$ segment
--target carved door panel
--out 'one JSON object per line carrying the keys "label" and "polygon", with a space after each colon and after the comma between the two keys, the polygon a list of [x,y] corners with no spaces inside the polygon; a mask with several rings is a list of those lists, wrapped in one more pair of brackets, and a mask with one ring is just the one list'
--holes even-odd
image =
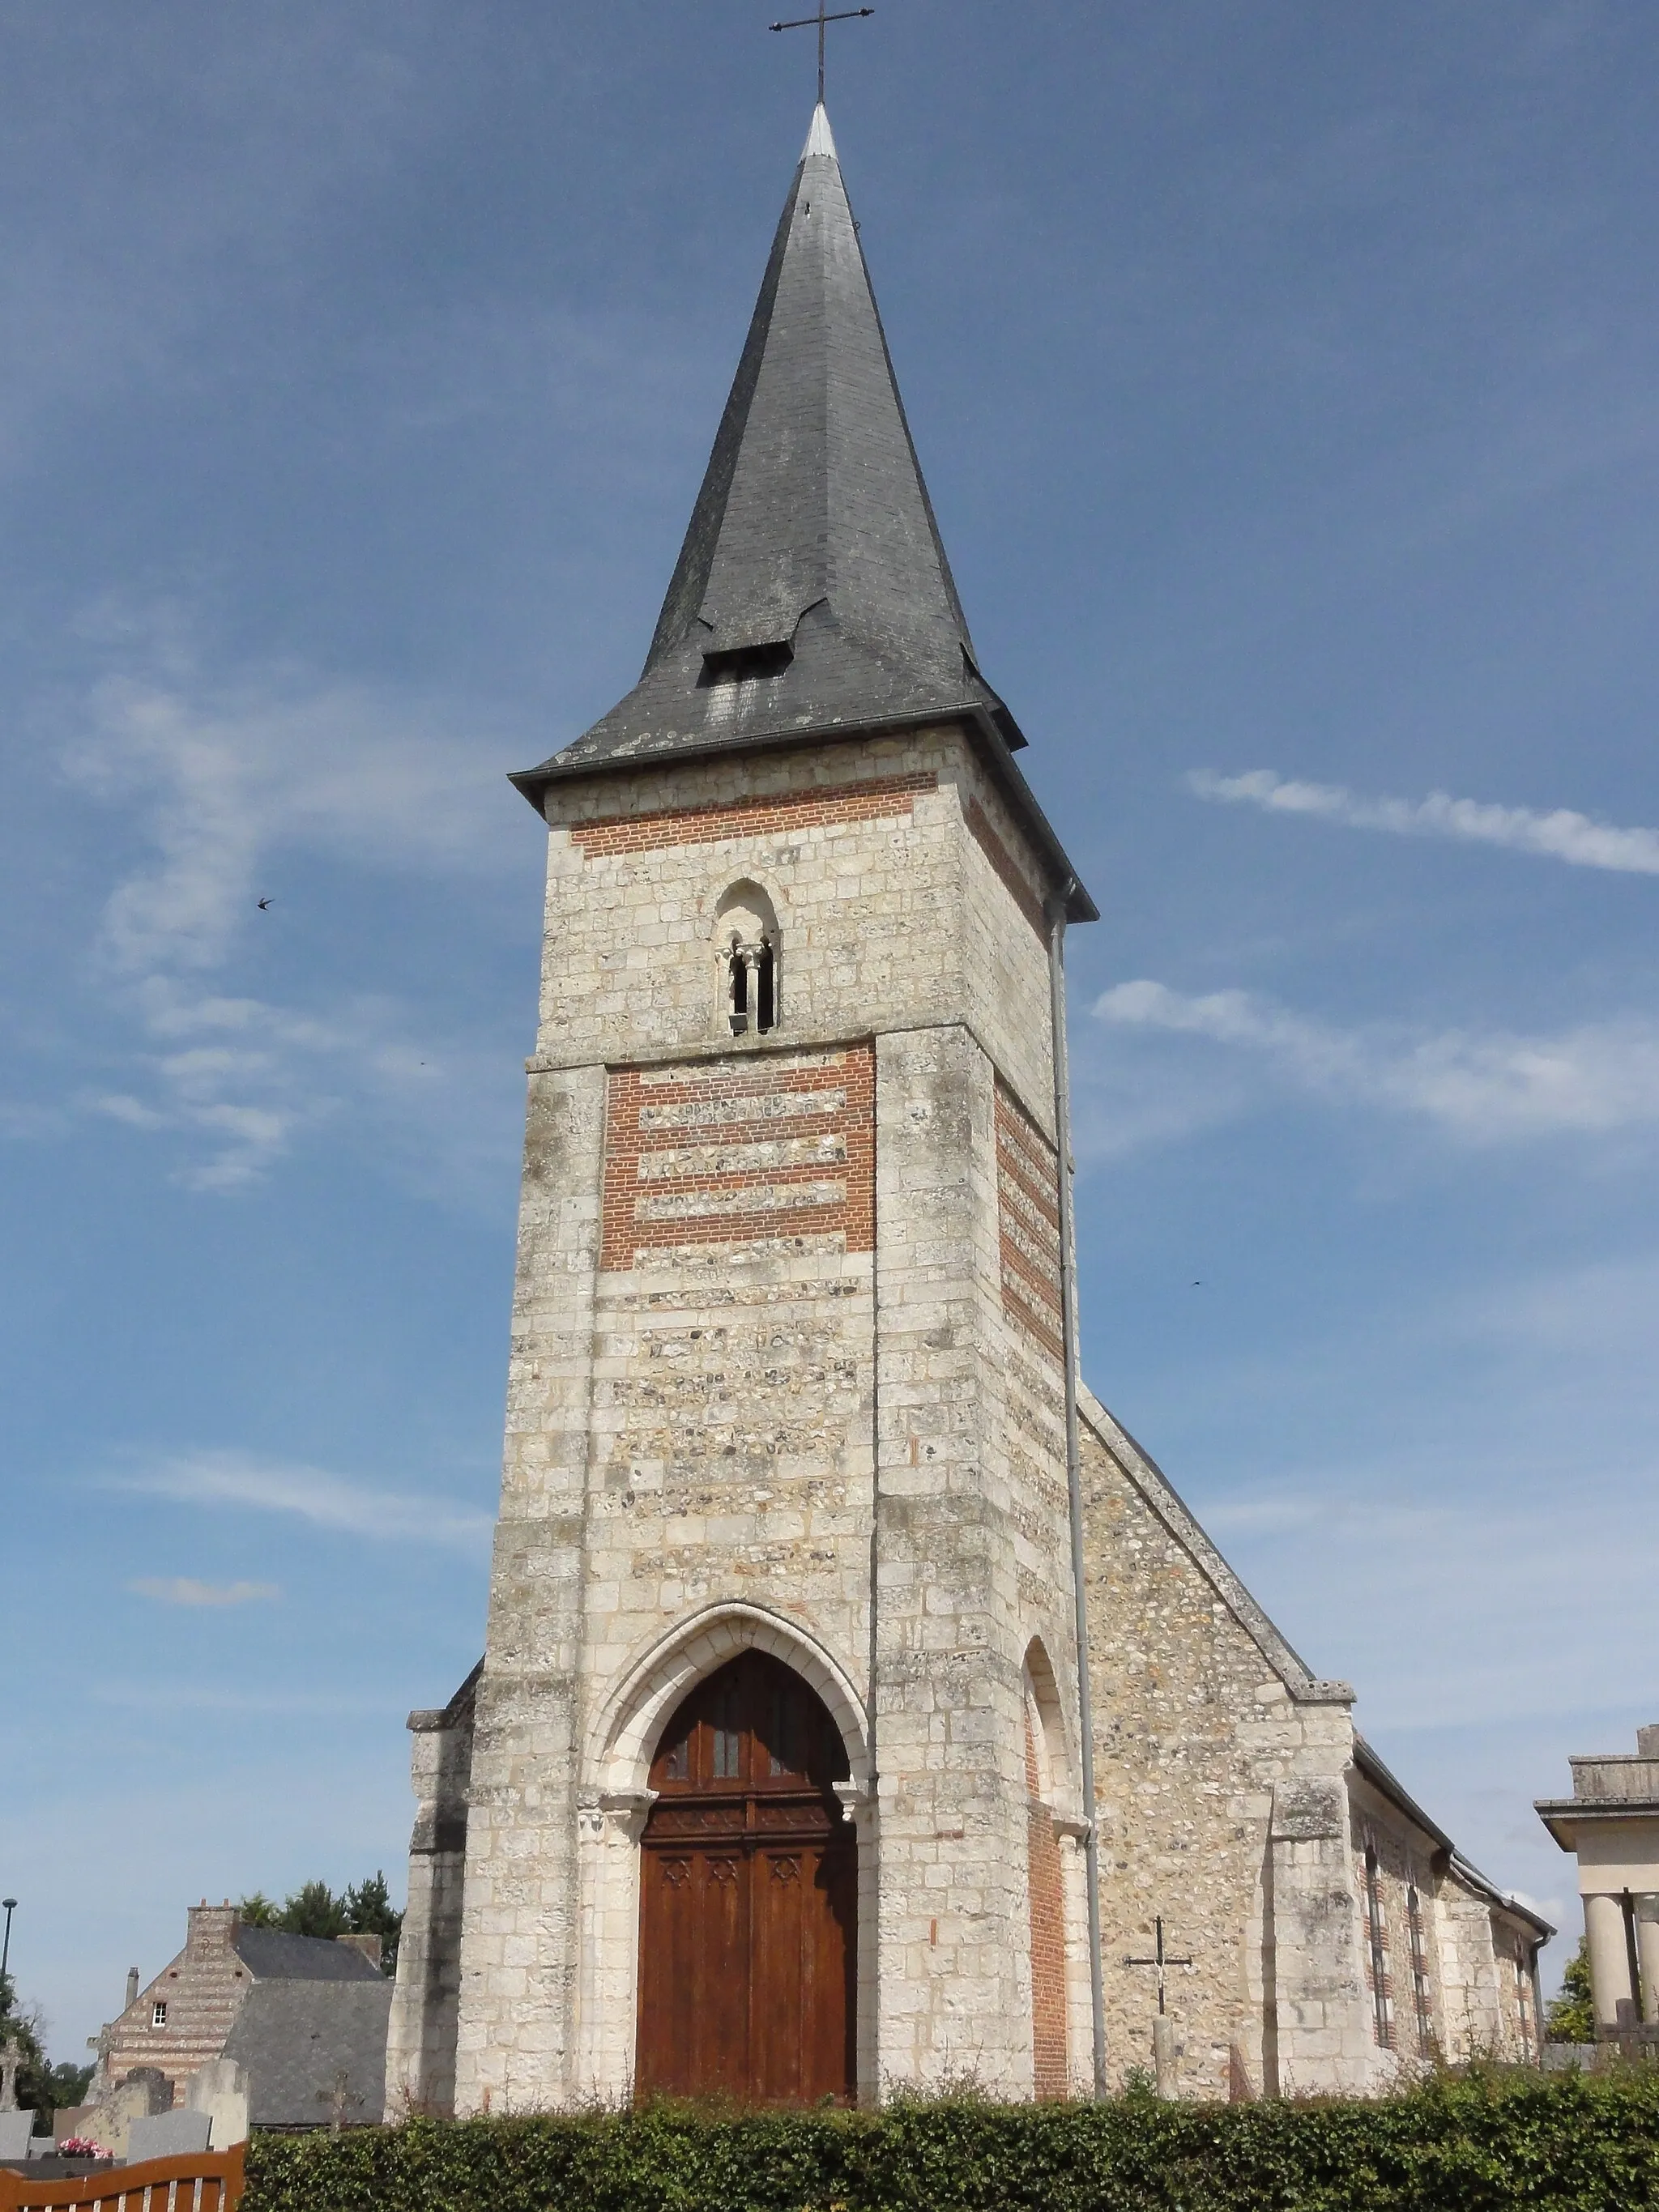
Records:
{"label": "carved door panel", "polygon": [[843,1846],[830,1844],[792,1850],[768,1847],[757,1855],[751,1895],[753,1920],[754,2095],[766,2102],[805,2102],[845,2093],[854,2079],[853,1905],[855,1891],[855,1856]]}
{"label": "carved door panel", "polygon": [[750,1949],[750,1912],[751,1867],[741,1848],[701,1854],[702,1894],[696,1979],[689,1994],[693,2027],[693,2077],[700,2092],[742,2098],[749,2094],[747,2055],[750,2039],[749,1959]]}
{"label": "carved door panel", "polygon": [[831,1787],[845,1772],[845,1753],[829,1716],[805,1684],[775,1660],[751,1652],[701,1685],[671,1721],[651,1774],[658,1796],[643,1835],[636,2080],[638,2091],[787,2103],[849,2096],[854,2089],[856,1844]]}

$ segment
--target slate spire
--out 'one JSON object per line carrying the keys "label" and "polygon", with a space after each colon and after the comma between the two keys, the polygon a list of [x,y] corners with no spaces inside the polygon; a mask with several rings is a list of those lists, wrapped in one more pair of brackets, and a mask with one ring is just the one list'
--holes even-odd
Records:
{"label": "slate spire", "polygon": [[977,673],[968,630],[910,436],[825,111],[818,106],[782,213],[741,358],[639,684],[608,714],[540,769],[514,779],[533,800],[552,778],[661,754],[721,750],[782,738],[835,734],[970,714],[1010,748],[1024,743],[1006,708]]}

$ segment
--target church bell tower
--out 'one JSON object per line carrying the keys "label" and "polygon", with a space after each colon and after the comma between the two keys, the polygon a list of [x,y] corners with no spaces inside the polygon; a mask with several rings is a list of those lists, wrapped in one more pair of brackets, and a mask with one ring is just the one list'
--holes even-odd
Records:
{"label": "church bell tower", "polygon": [[587,732],[514,782],[548,823],[550,852],[539,1024],[530,1073],[504,1467],[483,1672],[441,1712],[415,1716],[423,1807],[392,2059],[411,2095],[465,2113],[652,2089],[808,2101],[965,2075],[1014,2094],[1087,2082],[1091,2064],[1073,1576],[1068,1540],[1051,954],[1060,925],[1096,915],[1014,761],[1024,738],[980,671],[908,432],[825,112],[819,106],[787,197],[725,413],[638,685]]}

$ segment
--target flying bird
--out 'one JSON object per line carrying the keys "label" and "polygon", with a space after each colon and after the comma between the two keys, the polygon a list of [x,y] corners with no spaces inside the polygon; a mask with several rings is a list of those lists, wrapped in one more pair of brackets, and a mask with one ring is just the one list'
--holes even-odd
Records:
{"label": "flying bird", "polygon": [[258,909],[262,911],[269,908],[271,903],[270,896],[262,896],[258,899],[257,903]]}

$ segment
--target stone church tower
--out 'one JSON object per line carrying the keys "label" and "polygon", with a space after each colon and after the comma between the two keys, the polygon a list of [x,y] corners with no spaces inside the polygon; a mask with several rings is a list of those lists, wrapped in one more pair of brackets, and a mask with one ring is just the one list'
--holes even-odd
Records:
{"label": "stone church tower", "polygon": [[[1155,1467],[1084,1390],[1070,1521],[1055,1023],[1058,933],[1097,913],[1018,769],[1022,732],[980,672],[909,435],[828,125],[820,107],[786,204],[725,415],[639,685],[585,735],[515,781],[550,831],[540,1018],[529,1092],[503,1480],[484,1660],[447,1708],[411,1716],[417,1813],[392,2035],[392,2092],[432,2110],[523,2109],[653,2088],[804,2101],[969,2076],[1012,2095],[1076,2092],[1158,2057],[1165,2086],[1203,2093],[1367,2084],[1398,2051],[1519,2035],[1540,1924],[1475,1876],[1353,1733],[1346,1686],[1316,1681],[1231,1576]],[[1168,1925],[1168,2026],[1153,2043],[1157,1971],[1137,1965]],[[1100,1851],[1097,2001],[1085,1859]],[[1079,1680],[1079,1578],[1094,1626]]]}

